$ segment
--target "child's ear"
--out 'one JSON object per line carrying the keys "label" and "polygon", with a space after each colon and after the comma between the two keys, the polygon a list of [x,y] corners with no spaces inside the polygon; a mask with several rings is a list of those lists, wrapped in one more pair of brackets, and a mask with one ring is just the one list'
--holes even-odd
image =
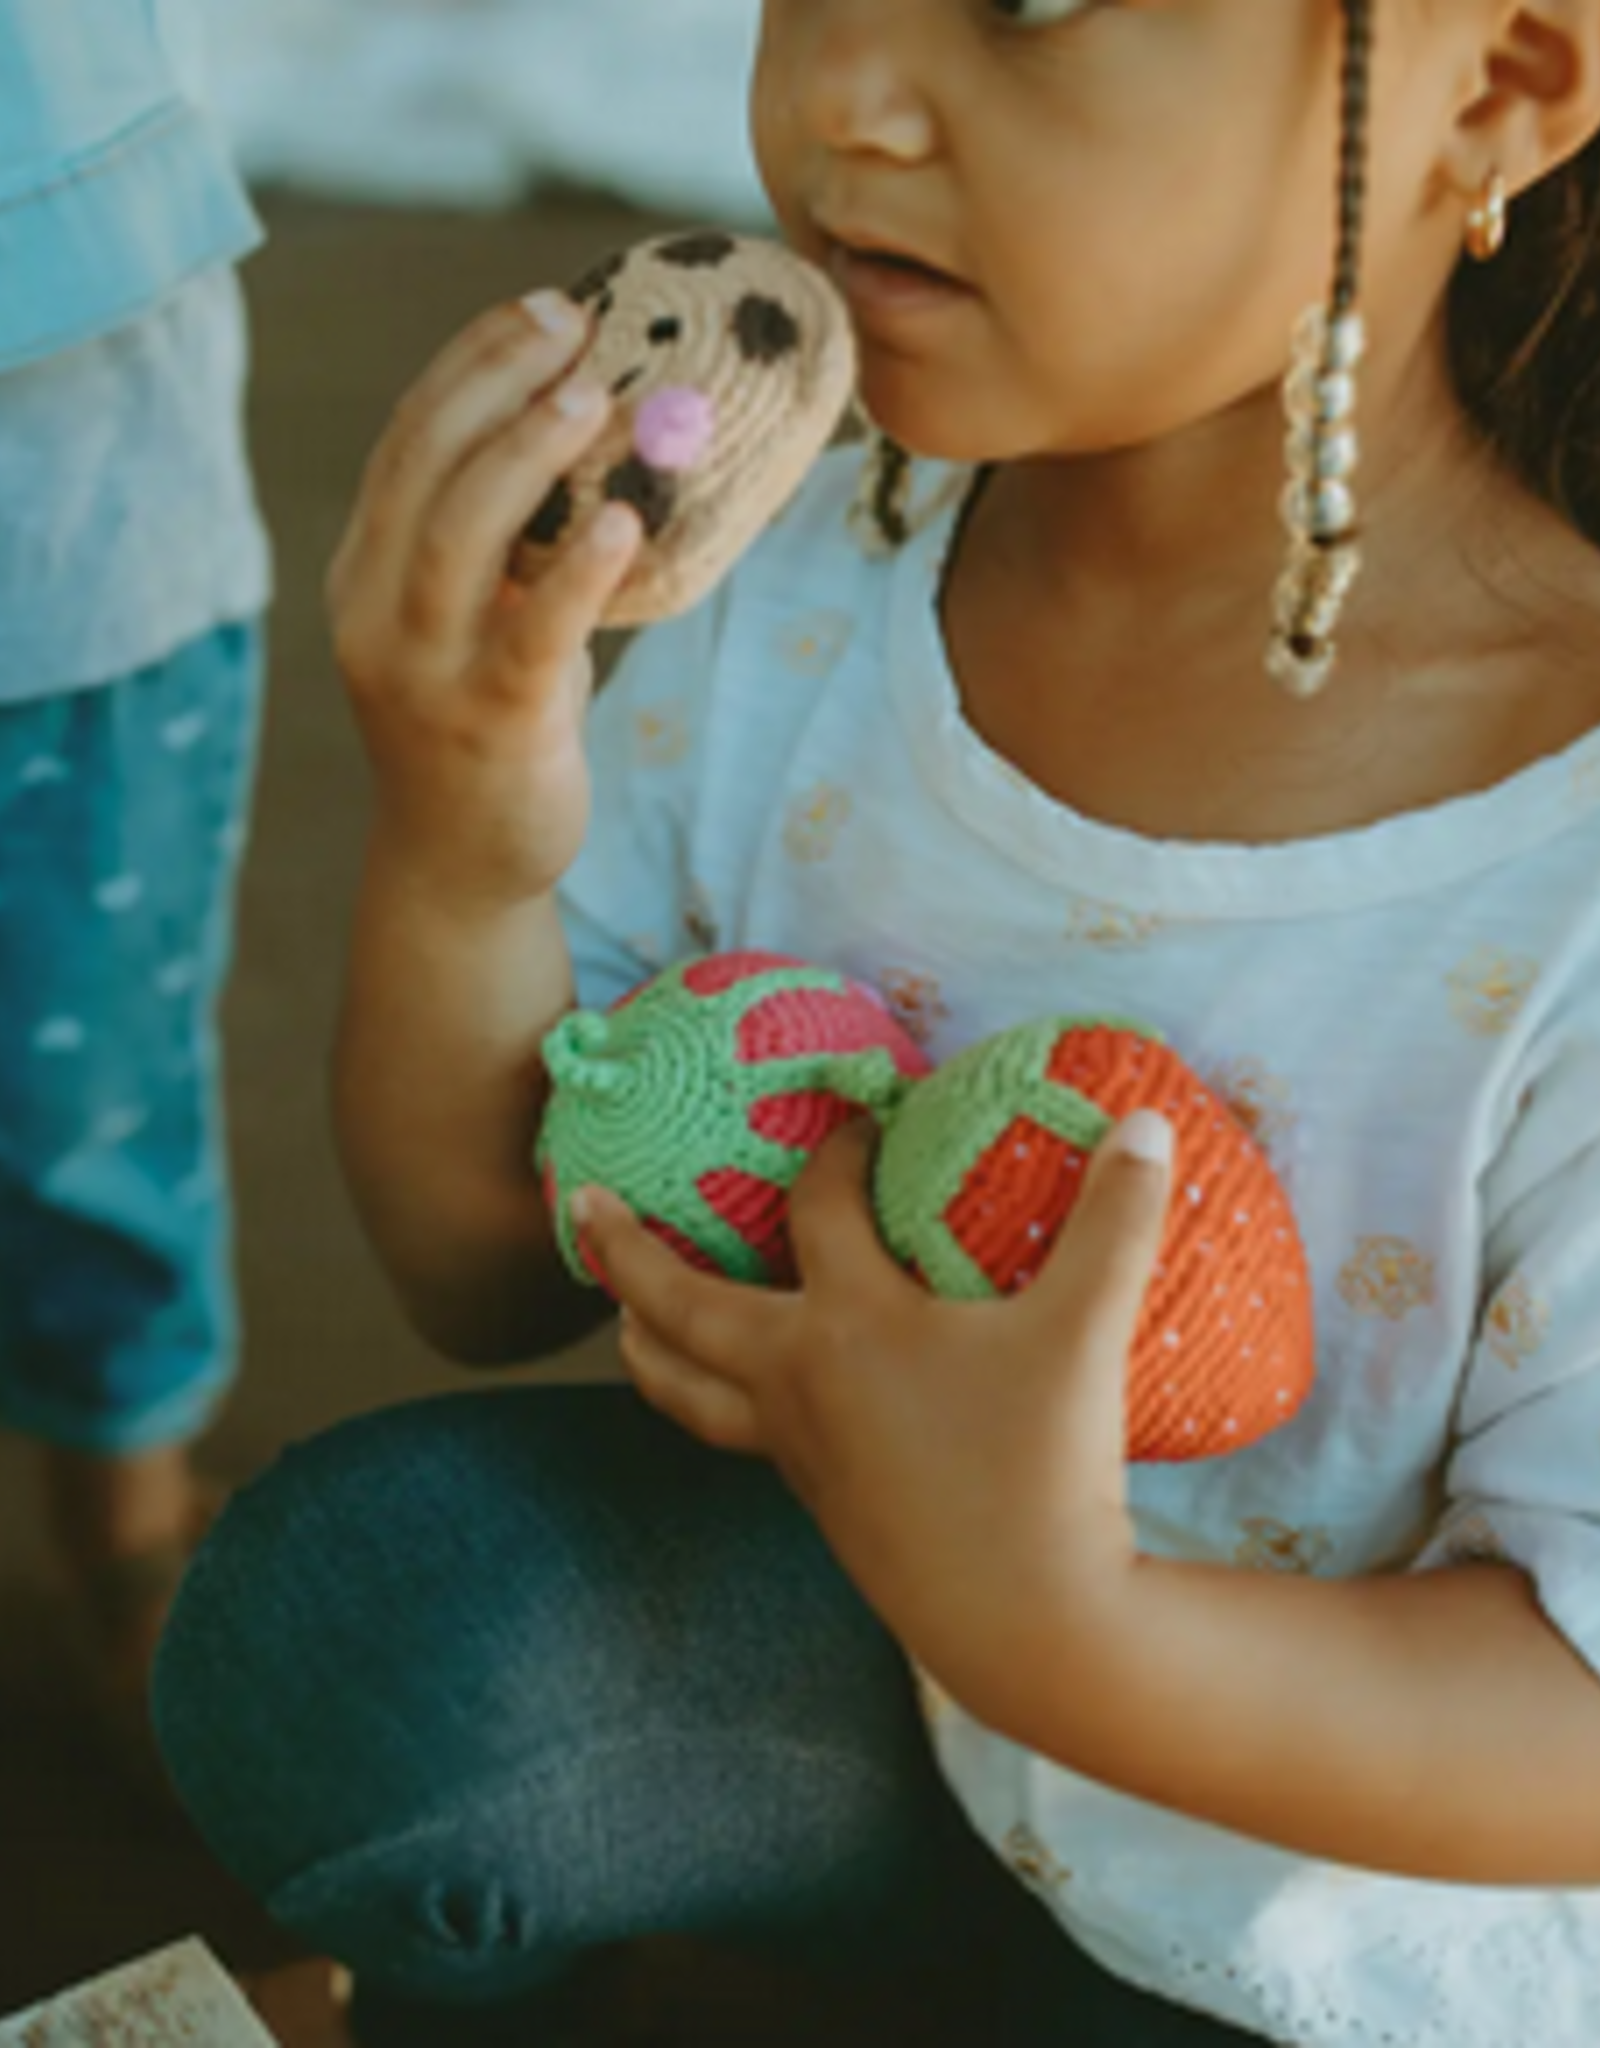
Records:
{"label": "child's ear", "polygon": [[1504,177],[1513,195],[1530,188],[1577,153],[1600,132],[1600,0],[1490,0],[1477,94],[1462,110],[1444,165],[1447,178],[1467,201],[1477,198],[1495,172]]}

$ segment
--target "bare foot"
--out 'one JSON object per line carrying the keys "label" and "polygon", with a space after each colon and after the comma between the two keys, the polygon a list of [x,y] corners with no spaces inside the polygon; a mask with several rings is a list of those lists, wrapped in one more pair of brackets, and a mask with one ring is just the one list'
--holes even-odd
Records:
{"label": "bare foot", "polygon": [[262,2022],[282,2048],[358,2048],[349,2024],[350,1979],[345,1971],[326,1961],[312,1961],[241,1979],[241,1986]]}

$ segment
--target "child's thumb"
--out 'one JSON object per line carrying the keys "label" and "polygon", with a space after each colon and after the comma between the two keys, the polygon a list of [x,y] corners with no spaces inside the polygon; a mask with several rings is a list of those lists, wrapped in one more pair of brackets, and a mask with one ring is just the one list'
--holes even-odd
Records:
{"label": "child's thumb", "polygon": [[1064,1315],[1075,1341],[1091,1350],[1125,1358],[1133,1341],[1164,1238],[1172,1184],[1176,1136],[1170,1123],[1154,1111],[1140,1109],[1127,1118],[1098,1147],[1083,1191],[1033,1292],[1042,1309]]}

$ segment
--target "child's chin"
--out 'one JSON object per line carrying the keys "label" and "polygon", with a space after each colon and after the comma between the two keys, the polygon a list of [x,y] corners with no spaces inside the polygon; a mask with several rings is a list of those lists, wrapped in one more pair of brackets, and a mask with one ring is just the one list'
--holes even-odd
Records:
{"label": "child's chin", "polygon": [[925,388],[922,379],[909,376],[898,365],[876,375],[870,366],[864,366],[860,395],[861,408],[875,428],[917,459],[962,465],[977,466],[1008,460],[1031,451],[1016,447],[996,447],[993,436],[982,432],[974,421],[962,421],[960,405]]}
{"label": "child's chin", "polygon": [[992,452],[975,447],[969,440],[906,408],[876,403],[863,391],[862,409],[873,427],[916,459],[957,464],[980,464],[994,459]]}

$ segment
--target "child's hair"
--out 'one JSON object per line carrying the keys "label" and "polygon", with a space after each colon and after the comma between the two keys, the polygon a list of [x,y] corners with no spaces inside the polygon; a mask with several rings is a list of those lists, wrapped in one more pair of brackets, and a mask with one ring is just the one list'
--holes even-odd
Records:
{"label": "child's hair", "polygon": [[1487,265],[1464,259],[1453,283],[1450,302],[1450,345],[1457,387],[1469,414],[1505,463],[1587,537],[1600,546],[1600,144],[1598,137],[1581,154],[1520,198],[1512,209],[1507,246]]}

